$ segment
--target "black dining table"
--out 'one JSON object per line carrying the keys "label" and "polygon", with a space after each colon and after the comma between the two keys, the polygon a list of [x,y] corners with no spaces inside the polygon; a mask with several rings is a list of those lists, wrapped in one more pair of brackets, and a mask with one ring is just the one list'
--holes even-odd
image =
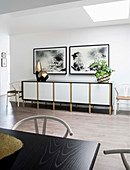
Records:
{"label": "black dining table", "polygon": [[[18,154],[13,164],[9,169],[14,170],[92,170],[99,150],[100,144],[97,142],[86,141],[73,139],[58,137],[43,135],[25,132],[19,131],[0,128],[0,133],[3,133],[8,134],[15,137],[19,139],[23,142],[23,147]],[[0,170],[4,170],[1,166]]]}

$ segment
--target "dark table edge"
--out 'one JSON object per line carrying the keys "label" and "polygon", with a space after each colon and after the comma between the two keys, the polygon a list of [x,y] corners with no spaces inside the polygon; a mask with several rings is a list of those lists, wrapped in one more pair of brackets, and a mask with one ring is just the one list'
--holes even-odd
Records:
{"label": "dark table edge", "polygon": [[97,148],[98,149],[96,149],[94,157],[90,166],[90,169],[88,170],[92,170],[94,166],[97,156],[99,149],[101,144],[99,142]]}

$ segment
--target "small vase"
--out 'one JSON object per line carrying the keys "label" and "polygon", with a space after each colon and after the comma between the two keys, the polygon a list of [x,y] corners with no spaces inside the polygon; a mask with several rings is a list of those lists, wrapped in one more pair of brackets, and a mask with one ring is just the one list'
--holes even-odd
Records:
{"label": "small vase", "polygon": [[37,70],[36,73],[36,78],[38,82],[38,76],[39,72]]}
{"label": "small vase", "polygon": [[48,78],[49,77],[46,71],[40,71],[42,72],[38,73],[38,76],[37,81],[45,82]]}

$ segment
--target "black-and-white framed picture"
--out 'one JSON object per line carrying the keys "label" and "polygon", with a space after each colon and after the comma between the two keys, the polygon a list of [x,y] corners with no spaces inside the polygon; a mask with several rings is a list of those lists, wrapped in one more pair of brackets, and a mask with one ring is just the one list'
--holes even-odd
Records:
{"label": "black-and-white framed picture", "polygon": [[1,67],[7,67],[7,58],[1,58]]}
{"label": "black-and-white framed picture", "polygon": [[109,66],[109,44],[100,44],[96,45],[90,45],[74,46],[70,46],[69,49],[69,55],[70,59],[69,64],[69,74],[73,74],[77,75],[82,74],[80,75],[91,74],[95,74],[95,71],[90,69],[90,66],[95,62],[99,60],[105,60],[108,66]]}
{"label": "black-and-white framed picture", "polygon": [[33,72],[35,75],[35,70],[36,64],[39,60],[40,61],[42,66],[42,70],[47,72],[49,74],[57,74],[61,75],[63,74],[67,74],[67,47],[51,47],[47,48],[34,48],[33,51]]}
{"label": "black-and-white framed picture", "polygon": [[6,58],[6,52],[2,52],[1,55],[2,58]]}

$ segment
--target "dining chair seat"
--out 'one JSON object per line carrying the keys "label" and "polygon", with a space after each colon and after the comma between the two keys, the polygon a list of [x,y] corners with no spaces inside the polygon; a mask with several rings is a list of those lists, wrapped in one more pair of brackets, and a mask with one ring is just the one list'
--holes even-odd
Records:
{"label": "dining chair seat", "polygon": [[119,100],[130,100],[130,96],[116,96],[116,99]]}

